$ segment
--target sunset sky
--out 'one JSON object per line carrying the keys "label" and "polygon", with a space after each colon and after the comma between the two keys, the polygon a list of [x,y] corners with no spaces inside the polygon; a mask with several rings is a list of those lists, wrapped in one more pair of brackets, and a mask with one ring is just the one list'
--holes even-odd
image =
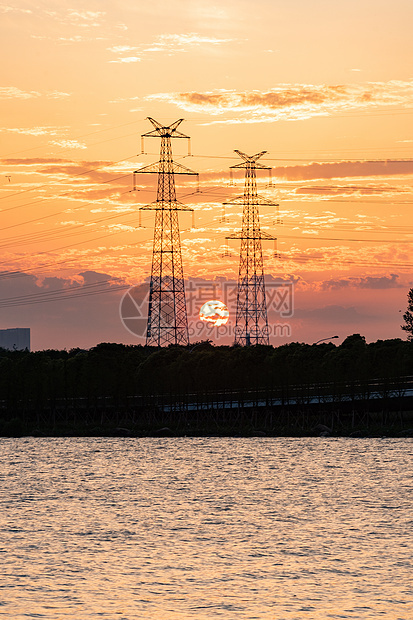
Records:
{"label": "sunset sky", "polygon": [[[227,256],[225,236],[240,227],[240,210],[228,208],[223,219],[222,202],[242,193],[242,173],[230,185],[229,166],[240,162],[233,149],[252,154],[266,149],[262,162],[272,167],[272,186],[265,173],[259,175],[259,193],[279,203],[280,214],[270,208],[261,208],[262,229],[278,238],[278,257],[271,242],[263,244],[269,289],[294,282],[293,316],[281,316],[270,303],[269,322],[289,325],[289,335],[271,337],[274,345],[290,341],[311,342],[334,335],[363,334],[368,341],[406,336],[400,327],[413,277],[413,71],[412,0],[312,0],[258,0],[253,4],[244,0],[96,1],[18,1],[0,4],[2,57],[0,174],[1,258],[0,328],[31,327],[33,349],[91,347],[102,341],[144,343],[125,329],[119,317],[120,300],[130,286],[138,286],[143,300],[150,275],[154,214],[143,211],[139,228],[139,207],[155,200],[155,177],[139,175],[133,192],[133,171],[158,159],[160,140],[146,138],[142,155],[140,135],[152,129],[147,116],[167,125],[182,117],[181,130],[191,136],[191,157],[185,140],[173,140],[174,158],[199,173],[199,193],[193,177],[177,177],[178,197],[195,210],[194,227],[189,213],[179,215],[185,277],[192,281],[191,322],[210,293],[221,298],[237,279],[239,244],[230,240]],[[195,333],[193,340],[210,337],[217,343],[231,342],[231,334]]]}

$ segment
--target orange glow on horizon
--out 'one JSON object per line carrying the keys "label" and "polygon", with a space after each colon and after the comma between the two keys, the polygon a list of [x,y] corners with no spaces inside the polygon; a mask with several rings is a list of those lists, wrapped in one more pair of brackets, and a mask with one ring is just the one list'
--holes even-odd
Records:
{"label": "orange glow on horizon", "polygon": [[[272,185],[265,174],[258,174],[259,193],[280,205],[280,213],[261,207],[261,228],[278,238],[278,259],[269,244],[263,244],[267,277],[294,280],[298,310],[294,339],[324,337],[322,319],[315,325],[311,313],[337,307],[336,324],[343,331],[368,332],[370,338],[403,337],[398,326],[412,276],[413,135],[409,126],[413,107],[413,83],[409,62],[413,46],[408,25],[413,17],[413,7],[400,0],[393,7],[372,7],[350,0],[338,18],[325,13],[321,1],[309,6],[271,6],[258,2],[252,15],[246,5],[231,1],[216,11],[195,0],[183,10],[180,3],[132,9],[109,1],[101,11],[69,9],[48,3],[35,10],[23,2],[1,7],[4,74],[0,95],[3,107],[0,171],[1,271],[28,274],[7,283],[5,299],[23,297],[29,289],[25,284],[31,277],[36,291],[90,281],[81,274],[95,272],[130,286],[146,282],[150,274],[154,215],[148,211],[138,215],[139,207],[156,199],[156,177],[137,175],[134,188],[132,172],[157,160],[159,143],[147,139],[144,154],[140,154],[140,135],[149,130],[148,115],[168,124],[184,117],[183,131],[191,136],[193,155],[187,157],[186,140],[174,140],[174,160],[200,173],[199,193],[193,178],[177,178],[177,198],[195,210],[195,227],[187,214],[179,214],[184,268],[186,278],[237,279],[239,245],[232,241],[227,255],[225,237],[240,226],[240,207],[227,207],[223,216],[222,202],[243,193],[242,173],[230,182],[229,167],[238,161],[234,149],[250,152],[268,151],[261,161],[272,168]],[[12,308],[3,308],[3,323],[9,325],[15,320]],[[31,316],[31,307],[21,311],[21,321]]]}

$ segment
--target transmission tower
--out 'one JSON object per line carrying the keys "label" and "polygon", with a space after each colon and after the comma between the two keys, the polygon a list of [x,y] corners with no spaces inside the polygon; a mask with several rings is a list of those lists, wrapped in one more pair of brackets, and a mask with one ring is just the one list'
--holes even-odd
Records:
{"label": "transmission tower", "polygon": [[245,161],[230,168],[245,168],[245,177],[244,194],[224,204],[239,205],[243,207],[242,225],[241,231],[225,238],[241,240],[237,296],[235,338],[235,344],[245,345],[258,344],[269,345],[269,333],[266,302],[262,251],[262,239],[269,240],[276,240],[276,238],[260,230],[259,205],[272,206],[278,205],[257,195],[256,169],[272,170],[271,168],[256,162],[266,151],[249,156],[238,150],[234,151]]}
{"label": "transmission tower", "polygon": [[189,338],[181,250],[178,211],[193,211],[193,209],[182,204],[176,200],[175,174],[197,175],[199,174],[172,160],[171,138],[190,138],[176,129],[184,119],[180,119],[168,126],[163,126],[152,118],[148,118],[155,129],[142,135],[142,142],[145,137],[161,137],[160,157],[159,161],[140,169],[135,173],[156,173],[158,177],[156,201],[140,209],[145,210],[155,210],[155,223],[147,324],[146,345],[161,346],[172,344],[189,345]]}

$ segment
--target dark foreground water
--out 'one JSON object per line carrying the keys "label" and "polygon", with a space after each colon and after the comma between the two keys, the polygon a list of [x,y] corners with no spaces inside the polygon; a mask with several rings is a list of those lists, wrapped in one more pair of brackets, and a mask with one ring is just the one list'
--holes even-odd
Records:
{"label": "dark foreground water", "polygon": [[1,490],[0,545],[0,618],[15,620],[35,618],[80,620],[99,619],[235,619],[315,620],[331,618],[413,620],[412,562],[412,461],[413,443],[412,439],[278,438],[171,438],[154,439],[106,438],[0,439]]}

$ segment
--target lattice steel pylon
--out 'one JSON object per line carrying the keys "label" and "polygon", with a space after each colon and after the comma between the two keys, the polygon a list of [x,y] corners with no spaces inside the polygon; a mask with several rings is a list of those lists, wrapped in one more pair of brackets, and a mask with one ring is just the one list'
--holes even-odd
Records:
{"label": "lattice steel pylon", "polygon": [[259,344],[269,345],[269,332],[266,301],[262,249],[262,240],[276,240],[276,238],[260,230],[259,205],[277,206],[279,205],[257,195],[256,169],[272,170],[268,167],[256,162],[266,151],[249,156],[238,150],[234,151],[245,161],[230,168],[245,168],[245,177],[244,194],[224,204],[239,205],[243,207],[242,225],[240,232],[226,237],[226,239],[241,239],[237,297],[235,337],[234,344],[244,345]]}
{"label": "lattice steel pylon", "polygon": [[176,129],[184,119],[180,119],[168,126],[164,126],[152,118],[147,118],[156,129],[142,135],[142,139],[146,137],[161,137],[160,158],[158,162],[137,170],[135,174],[142,173],[157,173],[158,177],[156,201],[140,209],[145,210],[155,210],[155,223],[147,324],[146,345],[159,347],[172,344],[185,346],[189,344],[188,326],[178,216],[178,211],[193,211],[193,209],[182,204],[176,200],[175,174],[199,175],[188,168],[173,161],[172,156],[171,138],[190,138]]}

